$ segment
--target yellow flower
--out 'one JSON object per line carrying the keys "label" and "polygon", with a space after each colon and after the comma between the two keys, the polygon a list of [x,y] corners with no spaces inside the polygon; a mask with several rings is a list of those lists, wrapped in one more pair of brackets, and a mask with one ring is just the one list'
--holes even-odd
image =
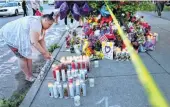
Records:
{"label": "yellow flower", "polygon": [[88,48],[86,48],[86,52],[85,50],[86,56],[91,56],[92,54],[90,49]]}
{"label": "yellow flower", "polygon": [[84,54],[89,45],[89,43],[85,38],[83,48],[83,49]]}
{"label": "yellow flower", "polygon": [[104,57],[104,56],[103,52],[99,51],[95,51],[95,55],[101,59],[105,58]]}

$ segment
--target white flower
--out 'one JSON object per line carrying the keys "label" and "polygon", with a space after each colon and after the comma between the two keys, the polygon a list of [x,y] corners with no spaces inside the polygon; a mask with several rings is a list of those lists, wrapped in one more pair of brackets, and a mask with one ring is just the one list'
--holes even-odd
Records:
{"label": "white flower", "polygon": [[123,14],[122,12],[122,16],[125,16],[124,12]]}

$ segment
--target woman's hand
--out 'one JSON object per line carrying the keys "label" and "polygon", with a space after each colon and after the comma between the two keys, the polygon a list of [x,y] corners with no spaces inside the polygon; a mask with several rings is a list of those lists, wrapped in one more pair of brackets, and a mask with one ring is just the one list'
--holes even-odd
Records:
{"label": "woman's hand", "polygon": [[51,54],[49,52],[45,52],[47,53],[42,54],[43,56],[46,60],[51,59]]}

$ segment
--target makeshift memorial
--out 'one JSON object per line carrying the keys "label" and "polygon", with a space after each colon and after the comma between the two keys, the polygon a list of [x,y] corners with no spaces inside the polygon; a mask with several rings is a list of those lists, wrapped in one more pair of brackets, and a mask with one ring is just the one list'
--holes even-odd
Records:
{"label": "makeshift memorial", "polygon": [[[95,27],[97,27],[97,33],[95,29],[92,31],[91,32],[92,35],[87,38],[89,45],[86,44],[86,50],[87,48],[86,55],[90,56],[91,59],[94,59],[96,55],[96,52],[99,52],[101,49],[104,56],[105,58],[109,59],[113,59],[113,57],[117,60],[129,60],[130,57],[127,51],[125,51],[126,46],[125,46],[118,33],[117,34],[117,29],[111,19],[109,19],[109,17],[102,16],[101,19],[102,20],[94,20],[95,18],[94,16],[92,21],[92,18],[91,21],[87,21],[86,26],[88,29],[85,30],[91,29],[93,30],[94,25],[93,23],[103,23],[99,25],[101,26],[99,27],[96,26],[99,24],[95,24]],[[149,32],[151,32],[151,28],[150,25],[143,20],[143,16],[141,17],[137,16],[133,16],[131,15],[132,18],[129,17],[129,23],[127,20],[126,23],[128,23],[128,27],[122,26],[122,28],[132,44],[132,45],[137,52],[144,52],[148,50],[154,50],[154,49],[156,42],[156,37],[158,38],[157,34],[155,33],[153,34]],[[111,53],[106,55],[106,51],[108,51],[112,49],[108,47],[110,46],[106,46],[103,48],[104,46],[100,47],[98,41],[103,42],[111,42],[115,45],[112,46],[116,48],[116,47],[120,48],[119,50],[113,49],[113,51],[109,52]],[[94,34],[94,36],[92,32],[96,32]],[[99,35],[99,31],[100,29],[100,33]],[[92,25],[93,25],[93,26],[89,26]],[[125,13],[124,15],[126,15]],[[88,28],[87,26],[88,24]],[[109,54],[109,58],[108,56]],[[150,36],[151,35],[153,36]],[[97,45],[99,46],[96,46]]]}
{"label": "makeshift memorial", "polygon": [[[84,2],[84,4],[82,8],[79,4],[76,4],[79,2],[73,2],[73,4],[71,7],[75,11],[71,13],[73,14],[74,13],[73,17],[77,20],[79,19],[81,13],[85,13],[86,19],[87,19],[84,23],[82,29],[84,30],[82,30],[84,34],[80,33],[81,39],[77,36],[78,34],[76,30],[75,30],[69,34],[70,36],[66,37],[66,47],[70,48],[71,52],[71,53],[75,53],[79,55],[84,55],[89,56],[91,60],[101,59],[105,58],[109,59],[124,60],[129,60],[129,54],[124,50],[126,47],[123,42],[123,41],[120,37],[120,35],[117,28],[104,4],[103,3],[105,2],[87,1],[89,2]],[[135,3],[135,7],[139,3],[135,2],[136,3],[128,2],[118,2],[120,1],[115,2],[107,1],[113,9],[121,27],[129,39],[129,40],[136,51],[137,52],[145,52],[149,50],[154,50],[156,43],[158,39],[158,34],[156,33],[151,33],[151,26],[146,22],[145,21],[143,16],[139,17],[138,15],[134,15],[136,9],[134,6]],[[102,42],[108,42],[113,43],[113,47],[107,46],[102,46]],[[59,3],[60,5],[65,6],[66,11],[70,11],[71,10],[67,10],[67,6],[71,5],[66,3],[68,2],[62,2],[64,3]],[[120,52],[115,52],[116,50],[112,48],[118,48],[116,47],[120,48]],[[63,16],[67,15],[62,10],[61,14],[62,13],[66,15],[61,15]],[[88,12],[92,13],[87,16],[86,16]],[[152,35],[149,40],[148,36],[149,36]],[[83,12],[81,12],[81,9],[83,9]]]}

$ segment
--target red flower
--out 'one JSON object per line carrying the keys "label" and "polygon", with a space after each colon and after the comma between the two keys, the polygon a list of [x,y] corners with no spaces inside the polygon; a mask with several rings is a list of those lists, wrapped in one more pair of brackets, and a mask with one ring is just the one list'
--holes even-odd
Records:
{"label": "red flower", "polygon": [[124,5],[125,3],[126,2],[122,1],[121,0],[120,5]]}
{"label": "red flower", "polygon": [[106,23],[112,22],[112,17],[110,15],[107,19],[107,17],[102,17],[100,24],[101,23],[102,26],[105,22]]}
{"label": "red flower", "polygon": [[125,49],[126,47],[126,46],[123,42],[122,44],[122,49]]}
{"label": "red flower", "polygon": [[133,18],[132,17],[131,22],[135,22],[136,20],[137,19]]}

